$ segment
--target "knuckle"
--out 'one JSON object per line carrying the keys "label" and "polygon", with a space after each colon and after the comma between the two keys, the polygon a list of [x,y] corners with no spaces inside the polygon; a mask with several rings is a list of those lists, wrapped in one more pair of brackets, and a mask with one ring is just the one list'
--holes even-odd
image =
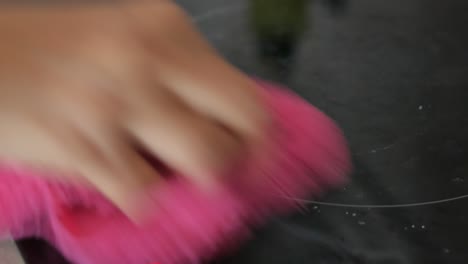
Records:
{"label": "knuckle", "polygon": [[195,158],[208,169],[213,169],[217,170],[217,167],[223,166],[227,162],[233,159],[239,153],[242,143],[235,136],[224,129],[215,125],[211,125],[203,129],[198,130],[196,135],[194,149],[192,153]]}

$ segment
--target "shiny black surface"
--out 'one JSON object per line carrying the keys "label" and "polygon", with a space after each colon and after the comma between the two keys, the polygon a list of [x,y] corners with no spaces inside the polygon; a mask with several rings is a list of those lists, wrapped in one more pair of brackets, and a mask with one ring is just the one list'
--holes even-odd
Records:
{"label": "shiny black surface", "polygon": [[[353,154],[355,170],[352,183],[342,189],[331,192],[322,201],[341,204],[368,205],[402,205],[401,207],[387,208],[340,206],[310,204],[307,209],[292,216],[274,219],[236,254],[215,263],[314,263],[341,264],[468,263],[468,199],[439,201],[468,194],[468,107],[464,105],[468,100],[468,2],[464,0],[330,0],[307,2],[306,30],[277,34],[264,28],[259,31],[251,21],[252,13],[247,0],[178,0],[191,13],[203,32],[228,60],[250,74],[285,84],[338,121],[347,135]],[[63,263],[59,261],[44,261],[50,250],[40,249],[37,242],[20,243],[24,255],[28,257],[28,263]],[[416,203],[432,201],[436,203],[425,205]],[[277,8],[279,13],[288,8]],[[274,0],[280,5],[286,1]]]}

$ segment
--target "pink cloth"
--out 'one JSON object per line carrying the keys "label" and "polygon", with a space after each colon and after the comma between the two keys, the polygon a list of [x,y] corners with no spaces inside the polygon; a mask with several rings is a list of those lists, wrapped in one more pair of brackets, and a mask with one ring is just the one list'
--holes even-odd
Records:
{"label": "pink cloth", "polygon": [[45,180],[27,169],[8,166],[0,167],[0,233],[9,230],[16,238],[35,236],[44,238],[53,244],[75,264],[142,264],[159,263],[164,264],[199,263],[232,249],[249,236],[249,230],[273,214],[284,213],[296,208],[298,202],[286,197],[304,198],[319,194],[326,188],[343,183],[350,168],[350,160],[345,141],[340,131],[328,117],[298,97],[285,90],[263,83],[266,101],[275,119],[276,127],[272,134],[274,144],[267,162],[260,163],[255,160],[246,160],[244,166],[238,168],[233,181],[228,183],[218,192],[207,195],[202,193],[180,177],[171,178],[166,189],[150,191],[151,196],[157,201],[157,206],[147,209],[154,212],[147,223],[141,227],[135,226],[95,190],[82,186],[75,186],[51,180]]}

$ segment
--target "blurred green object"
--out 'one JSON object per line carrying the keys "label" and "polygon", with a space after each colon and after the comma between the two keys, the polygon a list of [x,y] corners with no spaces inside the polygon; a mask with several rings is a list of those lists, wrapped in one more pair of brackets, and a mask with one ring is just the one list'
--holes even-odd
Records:
{"label": "blurred green object", "polygon": [[307,11],[307,5],[309,0],[250,0],[250,5],[251,19],[254,29],[261,37],[278,36],[287,36],[292,37],[300,35],[306,29]]}
{"label": "blurred green object", "polygon": [[287,66],[293,61],[298,42],[306,28],[308,20],[307,16],[309,13],[308,6],[309,0],[250,0],[250,20],[252,28],[256,36],[258,43],[260,57],[269,65],[276,65],[281,69],[291,68]]}

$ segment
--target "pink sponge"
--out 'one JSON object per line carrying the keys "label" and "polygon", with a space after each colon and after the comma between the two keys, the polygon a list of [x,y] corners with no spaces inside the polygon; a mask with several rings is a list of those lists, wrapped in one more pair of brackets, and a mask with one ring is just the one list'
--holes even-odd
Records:
{"label": "pink sponge", "polygon": [[23,168],[4,166],[0,168],[0,234],[8,231],[17,238],[34,236],[44,238],[53,244],[74,263],[85,264],[141,264],[160,263],[164,264],[197,263],[210,259],[227,250],[232,250],[240,242],[248,238],[250,228],[260,224],[269,216],[296,208],[298,203],[288,197],[304,198],[311,194],[318,195],[326,188],[343,183],[350,168],[349,154],[342,134],[332,121],[319,111],[291,93],[262,82],[266,101],[273,114],[276,128],[272,135],[275,145],[267,163],[249,159],[235,173],[234,181],[228,183],[215,193],[205,194],[180,177],[171,177],[164,190],[155,189],[149,193],[157,203],[147,210],[153,214],[143,226],[137,227],[96,191],[87,187],[45,180],[35,173]]}

